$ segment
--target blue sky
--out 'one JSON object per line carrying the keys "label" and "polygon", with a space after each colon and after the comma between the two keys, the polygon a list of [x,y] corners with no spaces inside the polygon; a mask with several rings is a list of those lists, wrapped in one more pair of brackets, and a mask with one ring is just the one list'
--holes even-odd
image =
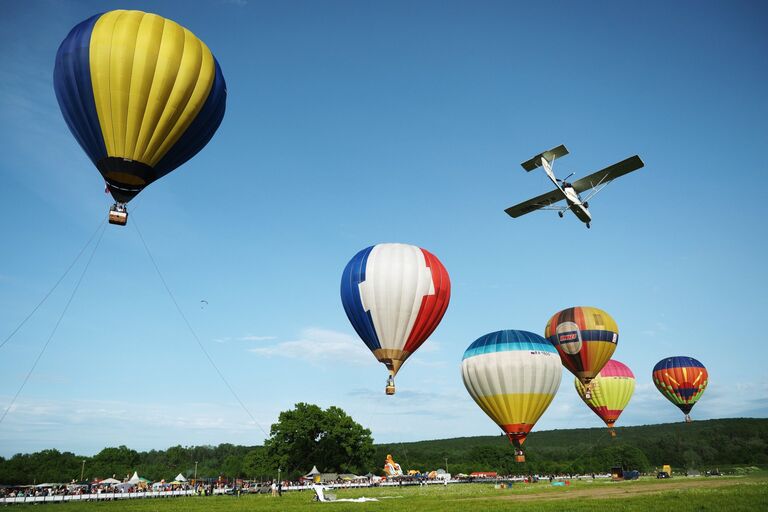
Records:
{"label": "blue sky", "polygon": [[[340,406],[371,430],[377,443],[497,433],[497,427],[472,402],[461,383],[459,365],[464,349],[480,335],[507,327],[542,332],[549,317],[564,306],[593,305],[608,310],[620,325],[621,339],[614,357],[634,369],[639,387],[619,425],[680,421],[682,414],[655,391],[650,375],[654,363],[669,355],[693,355],[710,369],[710,386],[693,412],[694,419],[768,415],[768,383],[760,324],[768,306],[765,214],[761,189],[766,176],[768,8],[758,2],[536,2],[265,2],[212,0],[195,2],[4,2],[0,19],[0,234],[0,340],[9,334],[60,276],[105,215],[110,203],[99,175],[69,133],[56,104],[51,78],[56,48],[72,26],[95,13],[115,8],[137,8],[172,18],[203,38],[219,60],[228,84],[227,114],[215,138],[197,157],[144,191],[133,203],[127,228],[109,227],[74,300],[31,379],[0,428],[0,456],[52,447],[88,454],[122,443],[140,450],[180,444],[260,443],[279,413],[299,401]],[[384,397],[385,372],[356,336],[341,307],[338,284],[345,264],[357,251],[380,241],[421,245],[439,257],[452,277],[452,300],[441,325],[398,375],[398,395]],[[511,220],[502,209],[549,189],[544,175],[524,172],[518,163],[563,142],[572,152],[555,170],[580,176],[637,153],[647,167],[613,184],[590,203],[595,221],[588,232],[574,217],[545,212]],[[82,260],[47,302],[0,352],[0,408],[8,405],[52,329],[83,267]],[[548,429],[601,424],[576,396],[566,371],[559,394],[535,428]],[[256,419],[255,425],[213,370],[175,309],[142,246],[137,226],[203,345]]]}

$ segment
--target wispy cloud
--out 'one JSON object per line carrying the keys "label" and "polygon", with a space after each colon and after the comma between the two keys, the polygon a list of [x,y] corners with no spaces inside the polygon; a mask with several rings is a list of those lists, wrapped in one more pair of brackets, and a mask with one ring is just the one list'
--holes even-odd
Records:
{"label": "wispy cloud", "polygon": [[301,331],[299,339],[281,342],[269,346],[248,349],[249,351],[259,355],[270,357],[281,357],[306,360],[313,363],[328,360],[337,360],[341,358],[348,364],[359,365],[369,365],[374,361],[369,352],[360,341],[346,333],[326,329],[314,328],[308,328]]}
{"label": "wispy cloud", "polygon": [[[40,400],[18,402],[11,408],[3,426],[14,439],[13,443],[0,441],[0,455],[7,456],[18,452],[39,450],[43,446],[54,446],[60,449],[81,451],[85,455],[106,446],[128,445],[135,449],[146,449],[183,444],[217,444],[223,440],[250,445],[262,442],[263,436],[258,426],[267,430],[277,411],[267,411],[251,406],[252,412],[256,413],[257,425],[235,404],[224,401],[200,403],[162,399],[156,402],[143,398],[134,402],[127,396],[125,399],[85,400]],[[84,428],[88,430],[88,436],[81,435]],[[3,408],[9,400],[3,396]]]}
{"label": "wispy cloud", "polygon": [[248,341],[269,341],[277,339],[277,336],[261,335],[244,335],[246,336],[234,337],[223,337],[215,338],[211,341],[218,343],[222,343]]}
{"label": "wispy cloud", "polygon": [[247,335],[249,336],[244,336],[236,339],[239,341],[262,341],[275,340],[277,336],[265,336]]}

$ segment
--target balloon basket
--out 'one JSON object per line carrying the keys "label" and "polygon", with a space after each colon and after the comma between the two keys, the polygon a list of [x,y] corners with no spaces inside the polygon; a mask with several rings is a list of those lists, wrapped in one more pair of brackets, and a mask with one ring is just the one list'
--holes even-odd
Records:
{"label": "balloon basket", "polygon": [[609,430],[611,438],[616,438],[617,435],[615,430],[613,429],[611,429]]}
{"label": "balloon basket", "polygon": [[689,414],[686,414],[685,417],[685,422],[687,423],[691,423],[692,421],[692,420]]}
{"label": "balloon basket", "polygon": [[394,375],[392,374],[391,373],[387,380],[386,388],[385,389],[386,395],[394,395],[395,393],[395,388]]}
{"label": "balloon basket", "polygon": [[515,455],[515,461],[518,463],[524,463],[525,461],[525,455],[523,454],[519,454]]}
{"label": "balloon basket", "polygon": [[121,203],[116,203],[110,208],[108,220],[110,224],[124,226],[127,224],[128,214],[127,209],[125,205]]}

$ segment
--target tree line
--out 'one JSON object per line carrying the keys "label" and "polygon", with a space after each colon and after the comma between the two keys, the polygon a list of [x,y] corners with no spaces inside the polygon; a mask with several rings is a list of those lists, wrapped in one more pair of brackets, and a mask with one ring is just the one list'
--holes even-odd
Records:
{"label": "tree line", "polygon": [[217,446],[172,447],[165,450],[136,451],[125,446],[105,448],[93,456],[82,456],[52,449],[0,459],[0,484],[26,484],[48,482],[65,482],[112,477],[122,479],[135,471],[150,480],[172,479],[180,472],[187,477],[268,480],[277,478],[296,479],[316,465],[321,472],[365,474],[381,474],[386,454],[391,454],[404,470],[426,471],[442,468],[454,474],[478,471],[494,471],[504,474],[605,472],[616,466],[648,472],[668,463],[678,470],[693,468],[701,470],[732,465],[768,465],[768,419],[729,419],[617,428],[618,436],[613,440],[604,428],[556,430],[532,433],[525,444],[527,462],[523,464],[514,463],[512,448],[504,435],[374,445],[370,431],[357,423],[338,407],[321,408],[316,405],[301,403],[281,413],[263,446],[243,446],[224,443]]}

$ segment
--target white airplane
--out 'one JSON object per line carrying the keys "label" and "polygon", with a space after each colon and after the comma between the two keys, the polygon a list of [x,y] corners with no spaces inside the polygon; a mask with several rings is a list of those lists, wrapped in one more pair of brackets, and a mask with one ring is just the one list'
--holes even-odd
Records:
{"label": "white airplane", "polygon": [[[591,220],[588,201],[604,188],[608,184],[615,179],[643,167],[644,163],[638,155],[633,156],[594,173],[573,183],[567,181],[574,173],[569,174],[565,179],[557,179],[553,172],[554,160],[570,153],[563,144],[557,147],[544,152],[521,164],[524,169],[529,172],[539,167],[543,167],[546,174],[557,189],[506,209],[506,213],[515,218],[536,210],[556,210],[562,219],[565,211],[570,210],[589,228]],[[588,196],[582,199],[580,193],[590,189],[594,189]],[[563,200],[567,202],[566,206],[551,206]]]}

